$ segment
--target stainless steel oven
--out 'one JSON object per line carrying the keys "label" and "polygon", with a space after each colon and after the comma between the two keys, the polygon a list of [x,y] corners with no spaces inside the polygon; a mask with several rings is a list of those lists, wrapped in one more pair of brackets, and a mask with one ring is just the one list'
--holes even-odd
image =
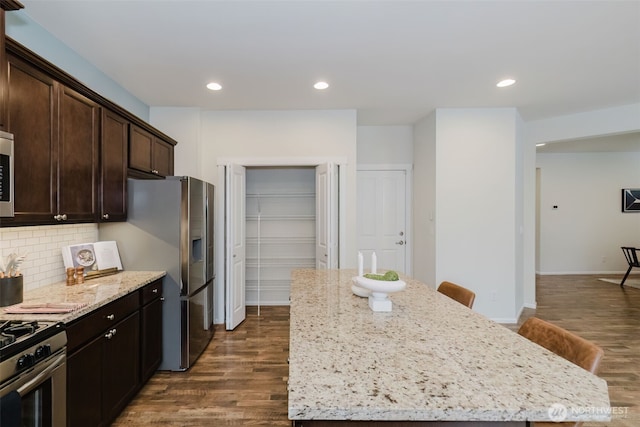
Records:
{"label": "stainless steel oven", "polygon": [[26,322],[18,321],[0,322],[0,426],[5,427],[66,427],[66,335],[63,324],[52,322]]}
{"label": "stainless steel oven", "polygon": [[0,130],[0,217],[14,217],[14,156],[13,135]]}

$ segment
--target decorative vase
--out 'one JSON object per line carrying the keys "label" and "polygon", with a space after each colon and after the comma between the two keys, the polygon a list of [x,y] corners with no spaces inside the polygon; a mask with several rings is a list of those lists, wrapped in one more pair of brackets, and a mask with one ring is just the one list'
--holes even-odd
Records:
{"label": "decorative vase", "polygon": [[0,307],[8,306],[20,303],[23,301],[23,275],[12,277],[8,277],[0,278]]}

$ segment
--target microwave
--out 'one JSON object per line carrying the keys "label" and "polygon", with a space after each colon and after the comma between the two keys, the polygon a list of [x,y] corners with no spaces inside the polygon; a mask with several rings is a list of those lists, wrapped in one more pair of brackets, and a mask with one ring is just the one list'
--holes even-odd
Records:
{"label": "microwave", "polygon": [[14,153],[14,139],[12,134],[6,132],[0,131],[0,217],[14,217]]}

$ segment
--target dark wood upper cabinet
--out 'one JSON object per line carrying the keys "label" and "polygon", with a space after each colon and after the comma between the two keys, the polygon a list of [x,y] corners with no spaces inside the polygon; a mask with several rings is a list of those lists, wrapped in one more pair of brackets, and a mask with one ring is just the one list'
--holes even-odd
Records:
{"label": "dark wood upper cabinet", "polygon": [[137,177],[145,177],[145,175],[161,177],[169,176],[173,175],[173,145],[164,141],[155,135],[137,126],[132,125],[131,129],[129,151],[129,168],[132,169],[131,175]]}
{"label": "dark wood upper cabinet", "polygon": [[6,51],[5,46],[5,10],[0,8],[0,130],[7,131],[6,124],[7,110],[6,101],[7,73]]}
{"label": "dark wood upper cabinet", "polygon": [[131,128],[129,150],[129,167],[146,173],[152,173],[152,149],[154,138],[151,133],[136,126],[131,125]]}
{"label": "dark wood upper cabinet", "polygon": [[58,196],[58,214],[63,217],[58,221],[87,222],[94,222],[97,217],[97,198],[99,161],[98,152],[100,113],[99,105],[69,88],[60,86],[60,129],[58,171],[59,175]]}
{"label": "dark wood upper cabinet", "polygon": [[15,218],[6,218],[2,223],[9,225],[50,224],[68,222],[94,222],[97,215],[97,184],[100,107],[93,101],[71,89],[60,84],[47,74],[16,57],[8,55],[9,68],[7,100],[7,130],[14,134],[15,200]]}
{"label": "dark wood upper cabinet", "polygon": [[129,121],[120,115],[107,109],[103,109],[102,122],[102,131],[100,144],[101,148],[101,178],[100,199],[100,221],[125,221],[127,216],[127,182],[129,130]]}
{"label": "dark wood upper cabinet", "polygon": [[162,176],[172,176],[174,171],[173,146],[156,137],[153,147],[153,165],[158,174]]}
{"label": "dark wood upper cabinet", "polygon": [[7,80],[8,71],[6,58],[5,39],[5,11],[18,10],[23,8],[22,4],[14,0],[0,0],[0,130],[7,131],[7,92],[8,78]]}
{"label": "dark wood upper cabinet", "polygon": [[[14,134],[14,195],[15,217],[3,218],[1,226],[9,226],[126,220],[126,180],[128,176],[139,178],[162,178],[173,174],[174,147],[177,142],[117,105],[91,90],[71,76],[11,39],[2,37],[5,47],[0,62],[6,62],[0,77],[0,128]],[[12,0],[0,0],[1,7],[6,1],[13,4]]]}
{"label": "dark wood upper cabinet", "polygon": [[58,156],[58,122],[57,83],[49,76],[13,56],[9,56],[9,89],[7,93],[7,129],[14,134],[14,167],[16,172],[14,177],[15,205],[15,218],[3,218],[3,224],[19,223],[52,223],[58,212],[57,198],[58,180],[57,170]]}

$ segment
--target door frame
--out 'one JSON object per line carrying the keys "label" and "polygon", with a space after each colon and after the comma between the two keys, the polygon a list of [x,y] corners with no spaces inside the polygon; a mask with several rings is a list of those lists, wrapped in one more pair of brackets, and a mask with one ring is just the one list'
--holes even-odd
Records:
{"label": "door frame", "polygon": [[356,169],[356,174],[361,171],[402,171],[406,173],[405,192],[405,196],[406,204],[405,208],[406,240],[406,257],[405,261],[406,265],[406,275],[413,276],[413,201],[413,164],[358,164]]}
{"label": "door frame", "polygon": [[[216,221],[216,236],[224,236],[226,225],[225,214],[226,186],[225,182],[226,176],[226,167],[231,164],[247,167],[263,167],[267,166],[280,167],[298,167],[307,166],[314,167],[327,163],[332,163],[339,168],[338,196],[339,200],[338,215],[338,268],[346,265],[346,234],[347,214],[346,210],[347,202],[347,157],[341,157],[219,157],[217,161],[219,185],[220,190],[216,192],[216,201],[218,205],[217,213],[220,220]],[[225,259],[226,245],[224,239],[217,238],[215,264],[216,278],[222,279],[218,283],[219,289],[214,291],[217,301],[215,305],[215,310],[220,310],[225,315],[220,320],[226,324],[226,308],[227,304],[226,285],[226,263]]]}

